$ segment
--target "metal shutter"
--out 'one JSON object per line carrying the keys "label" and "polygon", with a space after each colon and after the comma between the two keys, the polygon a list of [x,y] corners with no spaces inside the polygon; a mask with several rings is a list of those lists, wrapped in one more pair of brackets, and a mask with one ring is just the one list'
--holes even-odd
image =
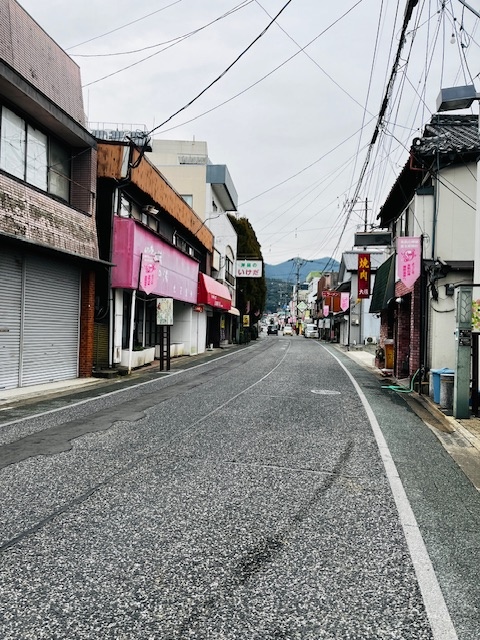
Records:
{"label": "metal shutter", "polygon": [[27,256],[25,264],[24,322],[23,339],[23,358],[21,372],[21,386],[78,378],[79,317],[80,313],[80,270],[66,263],[36,256]]}
{"label": "metal shutter", "polygon": [[0,252],[0,388],[7,389],[18,387],[19,379],[21,320],[22,283],[22,257],[1,247]]}

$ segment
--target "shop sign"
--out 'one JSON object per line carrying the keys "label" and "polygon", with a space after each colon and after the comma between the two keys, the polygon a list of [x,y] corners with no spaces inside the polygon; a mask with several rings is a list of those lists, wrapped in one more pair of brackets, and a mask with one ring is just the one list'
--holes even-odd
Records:
{"label": "shop sign", "polygon": [[340,306],[342,311],[346,311],[349,307],[350,303],[350,294],[342,291],[340,300]]}
{"label": "shop sign", "polygon": [[150,294],[157,287],[158,272],[157,265],[158,259],[153,255],[145,253],[142,253],[141,258],[140,283],[140,287],[145,293]]}
{"label": "shop sign", "polygon": [[157,298],[156,305],[157,316],[156,321],[156,325],[173,325],[173,298]]}
{"label": "shop sign", "polygon": [[398,237],[396,241],[397,255],[397,276],[407,288],[411,288],[419,277],[421,264],[421,237]]}
{"label": "shop sign", "polygon": [[358,253],[358,293],[357,297],[360,299],[365,299],[370,297],[370,287],[371,265],[371,257],[369,253]]}
{"label": "shop sign", "polygon": [[263,267],[263,261],[254,259],[252,260],[236,260],[236,278],[258,278],[262,277]]}

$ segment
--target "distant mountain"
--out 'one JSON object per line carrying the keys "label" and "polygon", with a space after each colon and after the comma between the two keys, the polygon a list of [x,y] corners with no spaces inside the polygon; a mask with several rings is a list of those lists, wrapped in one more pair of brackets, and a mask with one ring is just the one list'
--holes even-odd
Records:
{"label": "distant mountain", "polygon": [[300,283],[305,282],[306,278],[310,272],[314,271],[325,272],[335,272],[339,270],[339,261],[326,257],[315,260],[303,260],[300,258],[293,258],[282,263],[275,265],[265,264],[265,278],[270,279],[281,280],[285,282],[295,283],[297,278],[297,270]]}

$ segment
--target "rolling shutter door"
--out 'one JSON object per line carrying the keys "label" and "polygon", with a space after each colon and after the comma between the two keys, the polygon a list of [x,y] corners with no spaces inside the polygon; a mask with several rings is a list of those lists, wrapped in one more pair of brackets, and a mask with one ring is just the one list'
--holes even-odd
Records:
{"label": "rolling shutter door", "polygon": [[2,247],[0,251],[0,388],[7,389],[18,387],[19,379],[21,320],[22,280],[22,260],[21,256],[6,250]]}
{"label": "rolling shutter door", "polygon": [[21,374],[21,386],[37,384],[76,378],[78,373],[79,318],[80,314],[80,273],[78,269],[66,263],[30,255],[26,260],[24,305],[25,304],[23,339],[23,358]]}

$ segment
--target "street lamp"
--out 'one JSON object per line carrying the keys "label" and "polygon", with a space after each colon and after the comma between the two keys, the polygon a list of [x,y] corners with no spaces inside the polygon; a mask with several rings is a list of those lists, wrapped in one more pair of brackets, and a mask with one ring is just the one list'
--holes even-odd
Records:
{"label": "street lamp", "polygon": [[[453,412],[455,417],[464,418],[469,417],[468,400],[470,377],[470,355],[464,347],[472,347],[473,357],[472,377],[473,381],[472,394],[472,407],[476,414],[478,410],[478,382],[479,378],[478,361],[478,346],[480,327],[480,188],[480,159],[477,163],[477,184],[474,247],[474,268],[472,289],[465,287],[459,287],[456,301],[457,313],[456,325],[457,343],[457,370],[454,383],[454,401]],[[437,99],[437,108],[438,112],[469,108],[475,100],[480,100],[480,94],[476,92],[474,84],[441,89]],[[463,312],[463,329],[462,325],[462,309],[465,309],[465,302],[470,299],[471,322],[465,323],[466,318]],[[468,323],[471,327],[471,343],[469,337]],[[479,138],[480,136],[480,116],[479,118]]]}

